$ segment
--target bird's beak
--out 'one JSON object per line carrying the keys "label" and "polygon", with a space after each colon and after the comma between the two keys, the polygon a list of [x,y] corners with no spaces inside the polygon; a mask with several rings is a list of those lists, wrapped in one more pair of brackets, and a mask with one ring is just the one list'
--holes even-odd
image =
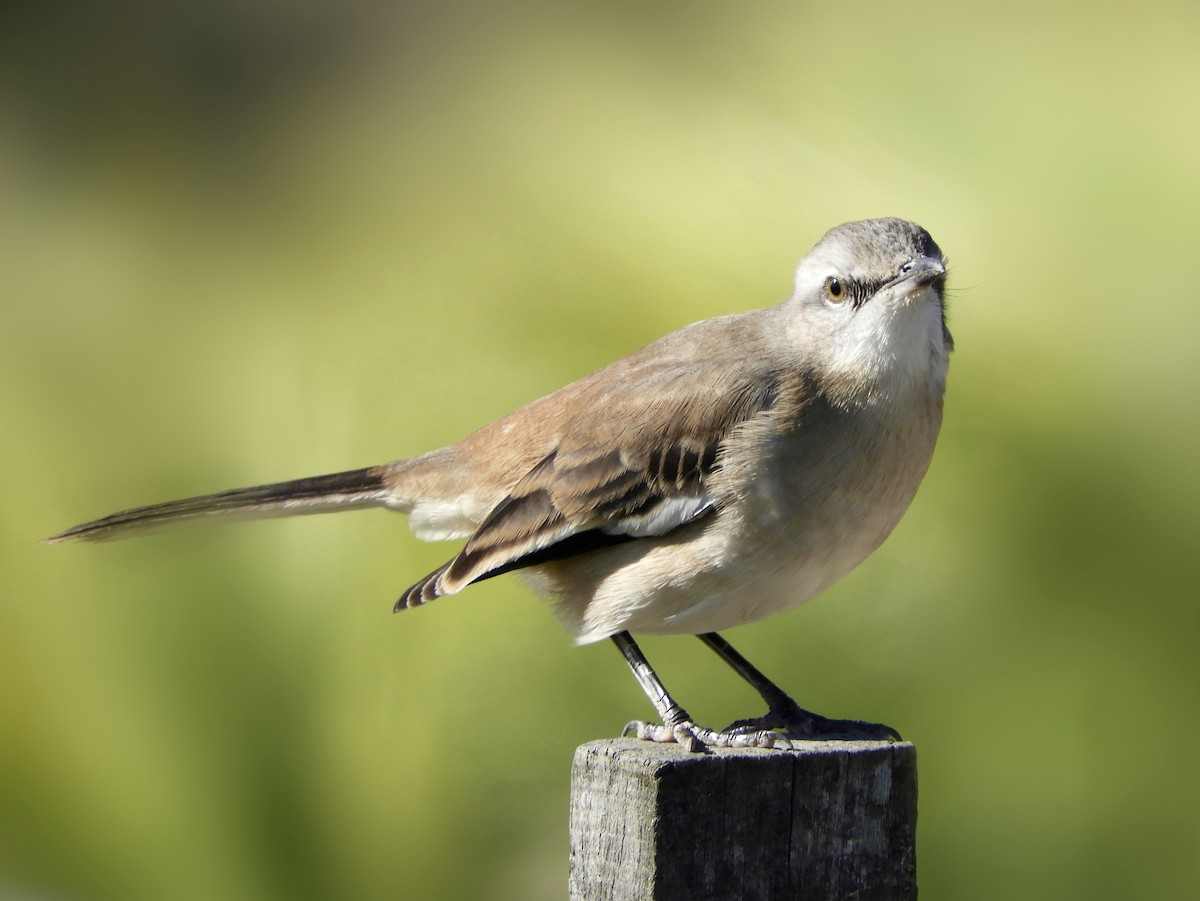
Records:
{"label": "bird's beak", "polygon": [[929,257],[919,257],[904,266],[896,280],[897,284],[911,283],[913,287],[922,287],[935,284],[944,281],[946,271],[944,263],[940,259]]}
{"label": "bird's beak", "polygon": [[931,257],[919,257],[906,264],[894,280],[885,287],[885,292],[898,301],[906,301],[912,298],[923,289],[932,287],[940,297],[944,287],[946,272],[944,263],[939,259]]}

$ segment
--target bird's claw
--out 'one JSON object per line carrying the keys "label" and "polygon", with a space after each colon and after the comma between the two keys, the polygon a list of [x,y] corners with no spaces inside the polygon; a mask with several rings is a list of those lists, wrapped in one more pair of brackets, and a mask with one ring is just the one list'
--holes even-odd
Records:
{"label": "bird's claw", "polygon": [[903,741],[896,730],[884,724],[853,720],[827,718],[803,709],[793,703],[773,710],[760,717],[735,721],[724,731],[731,732],[758,730],[780,730],[791,739],[817,741],[841,740],[852,741]]}
{"label": "bird's claw", "polygon": [[639,739],[663,743],[676,742],[692,753],[703,752],[707,747],[761,748],[790,747],[790,742],[769,730],[734,728],[719,731],[698,725],[688,720],[675,723],[652,723],[641,721],[629,722],[622,733],[623,737],[633,736]]}

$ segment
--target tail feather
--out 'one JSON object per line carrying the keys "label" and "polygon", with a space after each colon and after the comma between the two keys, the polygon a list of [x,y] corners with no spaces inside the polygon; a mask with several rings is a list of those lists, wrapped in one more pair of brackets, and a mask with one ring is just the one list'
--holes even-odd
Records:
{"label": "tail feather", "polygon": [[383,505],[388,497],[384,479],[385,467],[371,467],[352,471],[232,490],[121,511],[102,518],[75,526],[46,539],[50,544],[70,540],[98,541],[126,537],[140,532],[163,529],[185,521],[201,517],[240,514],[249,518],[260,518],[322,512],[359,507]]}

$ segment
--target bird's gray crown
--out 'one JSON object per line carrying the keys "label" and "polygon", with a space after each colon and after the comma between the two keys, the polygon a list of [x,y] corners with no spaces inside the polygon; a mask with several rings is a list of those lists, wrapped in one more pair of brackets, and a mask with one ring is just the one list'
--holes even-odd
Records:
{"label": "bird's gray crown", "polygon": [[897,218],[883,218],[850,222],[831,228],[801,262],[797,274],[797,288],[802,284],[802,274],[807,273],[816,276],[820,272],[835,272],[846,277],[870,280],[886,279],[896,275],[905,264],[922,258],[943,259],[941,250],[926,230],[915,223]]}

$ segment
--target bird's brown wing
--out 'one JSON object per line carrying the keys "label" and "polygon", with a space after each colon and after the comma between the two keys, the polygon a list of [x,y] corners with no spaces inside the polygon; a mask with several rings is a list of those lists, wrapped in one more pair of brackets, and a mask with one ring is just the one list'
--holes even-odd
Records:
{"label": "bird's brown wing", "polygon": [[491,510],[457,556],[409,589],[397,603],[397,609],[419,605],[493,575],[586,552],[618,542],[661,537],[712,512],[721,500],[712,493],[712,477],[722,466],[722,447],[736,428],[771,413],[784,382],[795,381],[782,374],[745,373],[745,367],[719,361],[699,366],[691,364],[639,374],[653,384],[587,408],[565,427],[559,444],[518,480],[507,496]]}

